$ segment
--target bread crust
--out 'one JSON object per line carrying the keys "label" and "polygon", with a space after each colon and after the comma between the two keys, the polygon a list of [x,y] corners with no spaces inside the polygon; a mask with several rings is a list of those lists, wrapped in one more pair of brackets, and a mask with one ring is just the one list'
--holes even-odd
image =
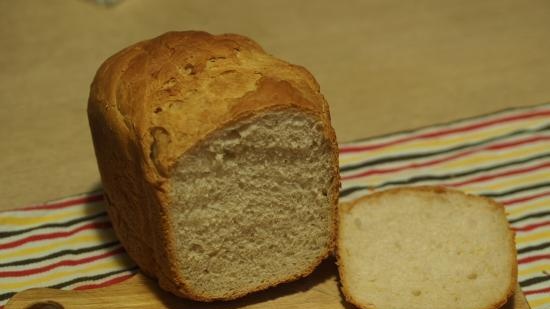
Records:
{"label": "bread crust", "polygon": [[[270,286],[261,286],[253,291],[240,291],[219,298],[194,292],[179,272],[175,260],[175,242],[170,226],[170,176],[178,158],[219,130],[229,125],[274,111],[295,110],[306,113],[320,120],[323,125],[323,133],[330,147],[332,162],[332,203],[335,217],[340,180],[338,170],[338,150],[335,134],[330,122],[329,108],[313,76],[303,67],[290,64],[266,54],[258,44],[248,38],[233,34],[213,35],[203,32],[188,31],[184,32],[169,32],[158,37],[137,43],[118,52],[103,63],[97,72],[91,87],[88,105],[88,115],[98,164],[108,205],[107,209],[117,235],[129,254],[145,274],[157,278],[161,287],[179,296],[204,301],[233,299]],[[315,262],[305,272],[273,284],[294,280],[310,273],[333,250],[336,224],[331,231],[332,239],[324,257]]]}
{"label": "bread crust", "polygon": [[[485,201],[500,211],[505,215],[505,209],[503,205],[498,203],[494,200],[486,197],[465,193],[461,191],[441,186],[418,186],[416,187],[398,187],[386,190],[378,191],[372,193],[361,197],[352,201],[340,204],[338,208],[337,222],[336,251],[336,258],[341,285],[342,292],[347,301],[359,308],[364,309],[385,309],[383,308],[378,308],[373,304],[364,304],[355,299],[347,288],[349,284],[346,276],[345,265],[342,261],[341,248],[338,244],[342,243],[340,228],[341,215],[348,213],[357,205],[366,200],[377,199],[384,195],[394,194],[406,191],[411,192],[425,192],[439,194],[443,194],[452,192],[466,196],[470,198],[480,199]],[[471,308],[474,309],[497,309],[502,307],[510,298],[513,295],[517,285],[517,258],[515,242],[515,233],[508,224],[508,228],[510,232],[509,242],[513,250],[509,252],[512,262],[514,266],[512,270],[510,285],[507,289],[505,294],[495,303],[483,308]]]}

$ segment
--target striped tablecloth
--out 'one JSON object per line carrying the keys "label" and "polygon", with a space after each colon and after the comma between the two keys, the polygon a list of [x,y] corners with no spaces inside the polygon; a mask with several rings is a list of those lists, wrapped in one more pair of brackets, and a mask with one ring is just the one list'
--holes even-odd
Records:
{"label": "striped tablecloth", "polygon": [[[492,114],[390,135],[341,144],[340,160],[342,179],[341,200],[349,200],[362,196],[373,190],[380,190],[396,186],[438,184],[493,198],[505,205],[509,220],[516,233],[520,284],[532,309],[550,308],[550,103],[527,108],[510,109]],[[52,287],[66,289],[86,289],[102,287],[121,282],[136,273],[137,269],[117,240],[105,211],[102,192],[93,192],[30,207],[0,212],[0,308],[18,291],[34,287]]]}

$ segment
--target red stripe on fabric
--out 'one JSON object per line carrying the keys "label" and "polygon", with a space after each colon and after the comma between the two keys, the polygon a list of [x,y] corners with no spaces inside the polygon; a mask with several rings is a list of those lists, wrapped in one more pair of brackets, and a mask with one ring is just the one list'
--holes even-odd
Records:
{"label": "red stripe on fabric", "polygon": [[[364,177],[375,174],[382,174],[402,171],[407,169],[424,167],[431,166],[441,163],[449,161],[472,154],[478,152],[486,150],[500,150],[508,147],[512,147],[528,143],[535,142],[534,138],[529,138],[525,139],[519,140],[513,142],[503,143],[490,146],[487,146],[477,149],[470,150],[462,152],[438,159],[433,160],[420,163],[413,163],[406,165],[398,167],[382,169],[376,169],[368,170],[359,174],[344,176],[341,177],[342,180],[347,180],[359,178]],[[535,141],[545,140],[550,140],[550,136],[546,136],[540,137]]]}
{"label": "red stripe on fabric", "polygon": [[523,227],[517,228],[516,227],[512,228],[515,231],[525,232],[529,231],[542,227],[550,225],[550,221],[546,222],[543,222],[535,224],[529,225]]}
{"label": "red stripe on fabric", "polygon": [[524,197],[513,199],[501,202],[501,204],[503,204],[505,206],[511,205],[528,201],[542,197],[549,196],[550,194],[550,192],[544,192],[535,195]]}
{"label": "red stripe on fabric", "polygon": [[533,137],[518,141],[514,141],[507,143],[503,143],[487,147],[488,150],[499,150],[503,149],[508,148],[511,146],[515,146],[532,143],[534,142],[550,140],[550,136],[535,136]]}
{"label": "red stripe on fabric", "polygon": [[46,240],[71,236],[79,232],[90,229],[96,229],[107,228],[111,227],[111,223],[107,221],[108,222],[96,222],[87,224],[66,232],[58,232],[46,234],[39,234],[30,236],[25,238],[10,242],[2,244],[0,244],[0,249],[13,248],[24,244],[28,242]]}
{"label": "red stripe on fabric", "polygon": [[363,172],[358,174],[346,176],[342,176],[341,179],[344,180],[354,179],[369,176],[375,174],[384,174],[388,173],[397,172],[408,169],[425,167],[441,163],[462,157],[470,154],[476,151],[468,151],[462,153],[435,160],[429,161],[422,163],[414,163],[399,167],[383,169],[374,169]]}
{"label": "red stripe on fabric", "polygon": [[95,202],[104,200],[103,193],[98,195],[86,196],[86,197],[69,200],[58,202],[33,206],[25,207],[26,208],[16,209],[17,210],[25,211],[42,210],[47,210],[63,208],[77,205],[82,204]]}
{"label": "red stripe on fabric", "polygon": [[95,284],[89,284],[80,286],[75,288],[74,290],[82,290],[100,288],[116,284],[124,281],[134,276],[136,274],[130,274],[119,277],[113,278],[104,282]]}
{"label": "red stripe on fabric", "polygon": [[372,150],[410,141],[416,139],[423,139],[436,137],[440,137],[444,135],[469,131],[497,124],[536,117],[543,116],[550,116],[550,111],[538,111],[533,113],[529,113],[512,116],[469,125],[462,127],[444,130],[412,136],[401,138],[393,141],[371,145],[343,147],[340,148],[340,153],[346,153]]}
{"label": "red stripe on fabric", "polygon": [[0,277],[18,277],[32,275],[49,271],[58,267],[65,266],[75,266],[88,263],[125,252],[123,248],[119,247],[117,249],[101,254],[80,259],[70,260],[65,260],[59,261],[55,263],[41,267],[14,271],[0,271]]}
{"label": "red stripe on fabric", "polygon": [[469,184],[481,182],[501,177],[511,176],[528,172],[534,171],[548,167],[550,167],[550,162],[526,168],[513,170],[495,174],[486,176],[483,176],[464,181],[451,184],[446,184],[446,186],[453,187],[458,187]]}
{"label": "red stripe on fabric", "polygon": [[550,254],[547,254],[543,255],[539,255],[523,258],[518,260],[518,264],[523,264],[532,262],[545,259],[550,259]]}
{"label": "red stripe on fabric", "polygon": [[523,291],[524,295],[528,295],[539,294],[550,292],[550,287],[546,288],[543,288],[543,289]]}

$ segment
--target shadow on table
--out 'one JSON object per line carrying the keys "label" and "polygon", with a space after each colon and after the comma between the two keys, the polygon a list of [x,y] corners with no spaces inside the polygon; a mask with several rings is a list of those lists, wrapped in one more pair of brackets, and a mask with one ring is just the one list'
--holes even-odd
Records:
{"label": "shadow on table", "polygon": [[280,285],[270,289],[252,294],[236,300],[223,302],[202,303],[178,298],[164,291],[159,290],[155,282],[149,280],[150,287],[156,298],[160,299],[165,306],[170,309],[225,309],[248,308],[341,308],[350,309],[355,308],[352,305],[345,303],[339,293],[336,283],[337,270],[333,257],[325,261],[309,276],[293,282]]}

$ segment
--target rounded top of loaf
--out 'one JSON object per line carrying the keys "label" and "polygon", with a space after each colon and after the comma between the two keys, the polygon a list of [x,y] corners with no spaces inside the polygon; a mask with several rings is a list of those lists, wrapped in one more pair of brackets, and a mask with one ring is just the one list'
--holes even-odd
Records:
{"label": "rounded top of loaf", "polygon": [[[145,163],[157,171],[148,175],[154,181],[168,177],[175,162],[181,155],[218,128],[265,111],[293,108],[315,115],[330,124],[327,102],[320,93],[318,84],[306,69],[285,62],[265,53],[257,43],[245,37],[233,34],[213,35],[204,32],[186,31],[182,32],[169,32],[155,38],[137,43],[122,50],[105,61],[98,70],[91,87],[88,109],[90,122],[103,121],[107,123],[111,133],[122,143],[140,148],[127,150],[138,152]],[[327,128],[325,132],[328,138],[334,141],[334,132]]]}

